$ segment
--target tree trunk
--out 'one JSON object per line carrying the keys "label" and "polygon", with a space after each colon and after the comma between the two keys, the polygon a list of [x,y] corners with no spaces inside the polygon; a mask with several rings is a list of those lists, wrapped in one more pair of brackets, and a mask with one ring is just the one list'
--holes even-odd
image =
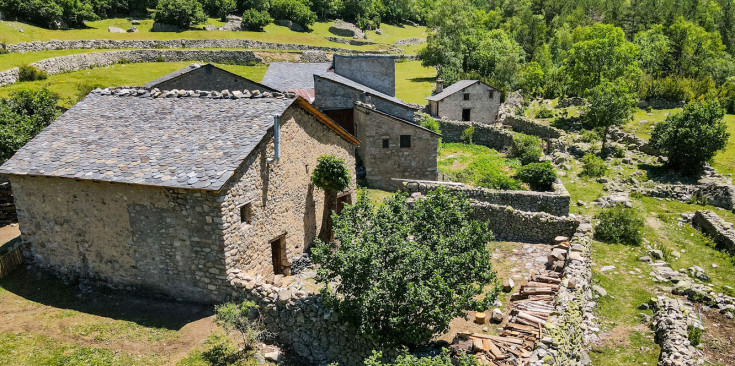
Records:
{"label": "tree trunk", "polygon": [[609,125],[604,128],[602,139],[602,144],[601,155],[602,157],[606,157],[607,153],[606,148],[608,136],[609,129]]}
{"label": "tree trunk", "polygon": [[321,241],[326,243],[332,241],[333,236],[332,225],[332,213],[336,200],[336,192],[329,191],[325,191],[324,207],[322,221],[319,235],[318,236]]}

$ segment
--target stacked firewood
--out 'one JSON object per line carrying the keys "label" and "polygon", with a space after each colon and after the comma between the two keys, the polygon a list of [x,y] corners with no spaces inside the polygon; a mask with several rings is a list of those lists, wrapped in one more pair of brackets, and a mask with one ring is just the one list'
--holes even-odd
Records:
{"label": "stacked firewood", "polygon": [[561,282],[563,266],[559,267],[558,262],[566,257],[568,244],[566,241],[555,245],[553,254],[549,256],[548,270],[539,274],[532,274],[528,281],[523,282],[511,296],[508,308],[499,327],[502,331],[499,336],[490,335],[479,333],[458,333],[452,348],[456,351],[461,350],[475,354],[480,364],[489,365],[506,366],[511,365],[516,366],[528,364],[528,359],[542,335],[542,331],[549,317],[554,310],[554,299],[559,289]]}

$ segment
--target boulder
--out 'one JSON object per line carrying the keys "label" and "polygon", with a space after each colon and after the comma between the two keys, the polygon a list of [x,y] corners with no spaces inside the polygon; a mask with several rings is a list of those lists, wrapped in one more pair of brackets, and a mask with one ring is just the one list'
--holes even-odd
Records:
{"label": "boulder", "polygon": [[338,20],[329,28],[329,32],[336,35],[344,37],[362,38],[364,39],[365,37],[364,33],[358,27],[351,23],[346,22]]}
{"label": "boulder", "polygon": [[499,323],[503,321],[504,316],[502,311],[498,308],[494,308],[492,312],[492,316],[491,317],[492,321]]}
{"label": "boulder", "polygon": [[603,297],[607,296],[607,294],[606,290],[602,287],[598,285],[594,285],[593,284],[592,289],[599,297]]}
{"label": "boulder", "polygon": [[300,32],[304,32],[306,29],[302,26],[289,20],[284,19],[274,20],[274,24],[287,27],[288,28],[293,31]]}
{"label": "boulder", "polygon": [[164,23],[154,22],[151,31],[154,32],[178,32],[182,31],[182,29],[175,25],[166,24]]}
{"label": "boulder", "polygon": [[131,24],[134,25],[140,25],[140,20],[132,20]]}
{"label": "boulder", "polygon": [[135,33],[139,31],[137,27],[133,26],[129,27],[131,28],[128,28],[127,32],[130,33]]}
{"label": "boulder", "polygon": [[126,30],[123,29],[118,27],[110,26],[108,28],[108,32],[111,33],[126,33]]}

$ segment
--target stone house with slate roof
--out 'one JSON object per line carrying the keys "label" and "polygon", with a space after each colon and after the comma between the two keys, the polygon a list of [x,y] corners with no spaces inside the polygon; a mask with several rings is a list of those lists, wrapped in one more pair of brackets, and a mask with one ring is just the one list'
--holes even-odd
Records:
{"label": "stone house with slate roof", "polygon": [[428,100],[429,114],[434,117],[460,121],[470,121],[484,123],[488,124],[495,123],[501,102],[501,92],[495,88],[478,80],[462,80],[446,88],[443,88],[443,82],[438,79],[433,96],[425,98]]}
{"label": "stone house with slate roof", "polygon": [[246,78],[218,67],[212,64],[208,64],[202,65],[194,63],[184,68],[163,76],[145,84],[144,87],[149,89],[158,88],[162,90],[172,90],[176,89],[191,90],[258,90],[261,92],[277,92],[278,90]]}
{"label": "stone house with slate roof", "polygon": [[[9,175],[14,193],[25,254],[39,264],[65,276],[91,278],[118,287],[131,287],[193,301],[211,302],[224,300],[232,292],[226,277],[229,272],[240,271],[268,277],[288,273],[290,261],[301,254],[317,234],[323,210],[323,194],[310,183],[310,175],[321,154],[332,154],[345,160],[348,166],[354,166],[356,139],[301,98],[277,93],[166,91],[131,88],[95,91],[66,112],[20,150],[0,168],[0,172]],[[345,200],[354,199],[354,192],[346,192]],[[353,173],[351,188],[357,187]]]}

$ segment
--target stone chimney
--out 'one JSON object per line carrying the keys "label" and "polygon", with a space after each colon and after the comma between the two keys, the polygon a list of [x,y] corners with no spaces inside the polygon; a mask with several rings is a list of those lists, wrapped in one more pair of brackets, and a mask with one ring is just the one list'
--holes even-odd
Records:
{"label": "stone chimney", "polygon": [[436,86],[434,91],[433,94],[437,94],[442,92],[443,90],[443,88],[444,80],[440,78],[436,80]]}
{"label": "stone chimney", "polygon": [[359,97],[359,102],[366,106],[370,108],[374,108],[371,97],[368,93],[362,92]]}

